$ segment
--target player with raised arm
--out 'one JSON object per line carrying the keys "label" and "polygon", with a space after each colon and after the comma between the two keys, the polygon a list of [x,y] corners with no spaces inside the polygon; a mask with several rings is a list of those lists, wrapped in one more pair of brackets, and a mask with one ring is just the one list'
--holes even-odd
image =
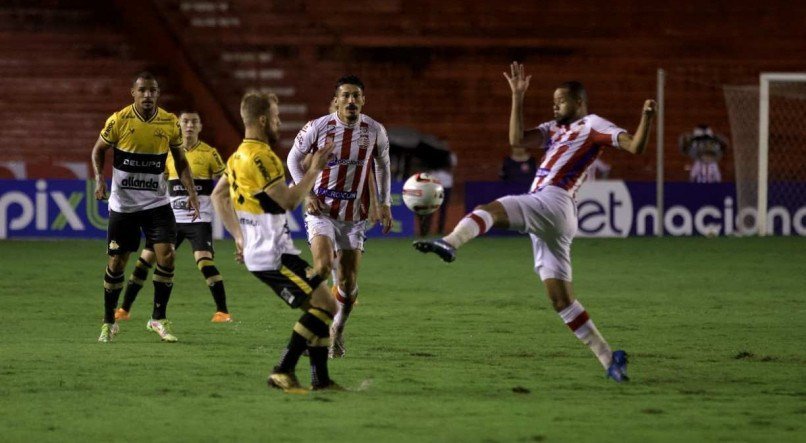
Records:
{"label": "player with raised arm", "polygon": [[531,76],[526,76],[524,66],[514,61],[509,75],[504,73],[512,92],[509,138],[510,146],[541,146],[546,151],[529,193],[515,196],[507,196],[480,206],[461,220],[450,234],[440,239],[414,242],[414,247],[422,252],[434,252],[448,263],[456,259],[456,249],[494,227],[508,229],[528,233],[533,243],[535,271],[544,283],[549,298],[555,310],[579,339],[591,349],[605,369],[607,376],[618,382],[627,381],[627,354],[620,350],[613,352],[573,293],[570,251],[571,243],[577,228],[577,216],[574,198],[575,192],[584,180],[586,170],[606,146],[622,149],[635,154],[643,153],[648,143],[651,123],[655,113],[656,103],[652,100],[645,100],[640,121],[634,135],[597,115],[588,113],[586,92],[582,84],[574,81],[561,84],[554,92],[554,119],[526,131],[523,127],[523,101]]}
{"label": "player with raised arm", "polygon": [[99,200],[107,198],[107,188],[103,174],[106,151],[113,149],[112,189],[109,198],[109,220],[107,244],[108,261],[104,281],[104,320],[99,342],[110,342],[119,329],[115,321],[115,311],[124,280],[124,270],[130,254],[138,250],[141,230],[148,243],[153,244],[156,260],[156,268],[153,279],[154,297],[152,316],[147,323],[147,329],[156,333],[166,342],[174,342],[178,339],[172,334],[166,311],[173,285],[176,232],[176,223],[167,193],[167,182],[164,175],[168,153],[173,155],[179,179],[188,190],[188,208],[194,220],[199,217],[199,203],[190,169],[182,148],[182,136],[176,116],[156,106],[160,91],[156,78],[147,71],[137,75],[131,90],[134,103],[111,115],[93,148],[92,157],[96,181],[95,198]]}
{"label": "player with raised arm", "polygon": [[[175,246],[177,249],[186,238],[190,243],[197,266],[206,281],[216,306],[216,311],[210,321],[217,323],[233,322],[227,307],[225,289],[223,279],[213,260],[214,251],[213,247],[212,226],[213,209],[210,200],[210,195],[217,179],[224,173],[225,165],[216,149],[198,138],[203,126],[198,111],[188,110],[180,113],[179,120],[184,142],[183,148],[192,173],[200,205],[200,218],[194,221],[188,211],[189,194],[177,174],[173,157],[169,154],[167,161],[168,188],[171,204],[177,224],[177,238]],[[127,284],[122,305],[115,313],[116,320],[129,320],[131,308],[156,259],[152,244],[147,243],[140,256],[133,272]]]}
{"label": "player with raised arm", "polygon": [[272,94],[249,92],[241,100],[241,115],[245,128],[245,138],[234,154],[229,158],[225,174],[216,185],[212,197],[215,209],[227,229],[235,239],[237,256],[255,276],[268,285],[292,308],[300,308],[305,312],[294,326],[290,340],[279,362],[268,378],[268,386],[293,393],[302,388],[295,374],[296,364],[304,351],[308,350],[311,366],[311,390],[340,390],[340,386],[330,379],[327,362],[330,339],[329,327],[336,310],[336,305],[322,277],[312,272],[307,262],[299,257],[300,251],[294,247],[287,224],[286,212],[298,206],[310,191],[318,174],[325,166],[333,151],[333,142],[328,142],[312,156],[310,168],[295,186],[288,187],[285,182],[285,171],[281,161],[271,148],[278,143],[280,122],[277,97]]}
{"label": "player with raised arm", "polygon": [[[305,174],[304,162],[306,155],[317,150],[330,141],[335,144],[334,158],[318,176],[312,193],[307,197],[305,222],[316,274],[325,280],[332,271],[335,257],[338,279],[333,291],[339,307],[331,332],[333,340],[330,357],[342,357],[345,352],[343,331],[358,294],[357,276],[361,261],[368,219],[380,218],[383,233],[388,233],[392,226],[390,185],[391,181],[388,138],[384,126],[361,112],[365,103],[364,84],[356,76],[344,76],[337,81],[334,100],[336,111],[312,121],[301,129],[289,154],[287,163],[294,181],[299,182]],[[379,213],[372,217],[370,201],[374,188],[369,177],[373,169],[370,161],[374,162],[375,178],[379,194]]]}

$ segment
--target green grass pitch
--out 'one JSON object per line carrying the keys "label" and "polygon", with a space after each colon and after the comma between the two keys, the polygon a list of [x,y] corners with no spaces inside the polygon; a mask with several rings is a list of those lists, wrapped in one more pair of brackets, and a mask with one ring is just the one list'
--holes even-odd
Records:
{"label": "green grass pitch", "polygon": [[[461,249],[458,260],[450,265],[413,251],[408,240],[371,240],[368,244],[359,280],[361,295],[347,329],[347,357],[331,362],[331,375],[352,392],[290,395],[266,388],[265,380],[299,315],[231,259],[232,243],[219,241],[217,261],[226,283],[234,324],[210,324],[214,304],[185,244],[178,252],[175,285],[168,313],[180,342],[168,345],[146,330],[153,290],[148,283],[113,344],[96,343],[101,323],[105,249],[102,241],[0,241],[3,268],[0,289],[0,441],[368,441],[586,442],[617,441],[806,441],[806,322],[806,238],[577,239],[574,246],[574,276],[577,295],[612,346],[630,352],[632,382],[620,386],[606,379],[597,361],[552,311],[533,269],[529,241],[521,238],[482,238]],[[307,360],[302,360],[297,372],[304,384],[309,380]]]}

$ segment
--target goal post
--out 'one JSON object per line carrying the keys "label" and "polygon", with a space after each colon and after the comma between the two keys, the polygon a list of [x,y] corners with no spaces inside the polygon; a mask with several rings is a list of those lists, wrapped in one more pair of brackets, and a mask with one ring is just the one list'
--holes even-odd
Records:
{"label": "goal post", "polygon": [[734,161],[736,200],[736,234],[741,235],[806,235],[806,124],[806,73],[790,73],[767,72],[759,74],[759,84],[744,86],[723,86],[731,131],[731,149]]}
{"label": "goal post", "polygon": [[[758,154],[758,189],[756,218],[757,222],[758,236],[768,235],[771,230],[768,226],[769,186],[770,177],[769,170],[770,128],[770,112],[771,84],[780,83],[801,83],[806,86],[806,73],[761,73],[759,84]],[[806,140],[800,140],[801,143],[806,143]]]}

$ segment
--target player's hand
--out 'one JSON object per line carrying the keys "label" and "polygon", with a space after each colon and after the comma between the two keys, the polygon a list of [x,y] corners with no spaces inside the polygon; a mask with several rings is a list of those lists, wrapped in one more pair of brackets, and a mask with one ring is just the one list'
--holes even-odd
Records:
{"label": "player's hand", "polygon": [[650,99],[649,99],[645,101],[643,108],[643,115],[650,118],[654,117],[656,113],[657,108],[657,104],[654,100]]}
{"label": "player's hand", "polygon": [[514,95],[523,96],[528,88],[531,77],[531,75],[526,76],[524,66],[517,62],[513,62],[510,67],[510,76],[505,71],[503,74],[507,80]]}
{"label": "player's hand", "polygon": [[236,262],[242,264],[244,263],[243,248],[243,238],[241,237],[239,238],[235,238],[235,251],[234,253]]}
{"label": "player's hand", "polygon": [[305,199],[305,209],[306,213],[313,215],[320,215],[321,213],[320,202],[318,198],[314,196],[308,195]]}
{"label": "player's hand", "polygon": [[96,200],[103,200],[107,199],[107,188],[105,180],[102,177],[100,180],[96,180],[95,185],[95,191],[94,193]]}
{"label": "player's hand", "polygon": [[188,207],[189,211],[193,213],[191,222],[193,222],[200,217],[200,205],[199,200],[197,194],[193,193],[193,194],[188,196]]}
{"label": "player's hand", "polygon": [[328,138],[325,143],[323,147],[317,150],[313,155],[311,162],[311,167],[319,171],[323,170],[326,165],[330,159],[335,147],[335,145],[332,140]]}
{"label": "player's hand", "polygon": [[390,232],[393,222],[390,206],[383,205],[379,208],[381,213],[380,215],[381,225],[383,234],[387,234]]}

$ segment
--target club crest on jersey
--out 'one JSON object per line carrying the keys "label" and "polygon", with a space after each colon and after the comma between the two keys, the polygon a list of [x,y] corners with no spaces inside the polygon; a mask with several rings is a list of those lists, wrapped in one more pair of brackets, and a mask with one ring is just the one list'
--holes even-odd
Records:
{"label": "club crest on jersey", "polygon": [[157,128],[154,133],[154,136],[158,138],[163,138],[167,140],[169,138],[167,134],[163,129],[159,128]]}

